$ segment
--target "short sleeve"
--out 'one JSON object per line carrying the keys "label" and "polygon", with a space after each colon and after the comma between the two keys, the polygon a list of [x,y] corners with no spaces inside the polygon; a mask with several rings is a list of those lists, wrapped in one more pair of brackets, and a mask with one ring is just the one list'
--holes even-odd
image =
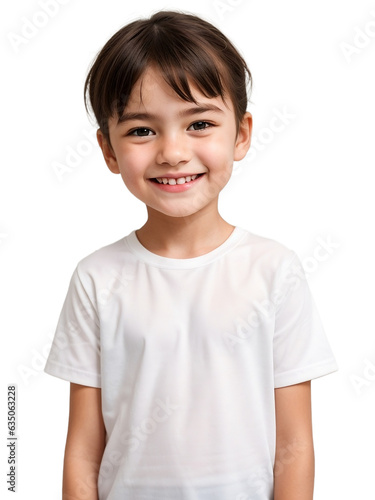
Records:
{"label": "short sleeve", "polygon": [[100,347],[99,322],[96,308],[92,296],[89,292],[89,283],[84,284],[78,265],[72,276],[67,294],[59,319],[49,355],[44,371],[49,374],[74,383],[95,387],[101,387],[100,364]]}
{"label": "short sleeve", "polygon": [[287,386],[314,379],[338,370],[337,364],[327,338],[314,300],[309,287],[303,267],[297,255],[293,251],[293,256],[283,267],[278,280],[278,293],[281,298],[275,312],[275,326],[273,344],[274,376],[274,384],[275,388]]}

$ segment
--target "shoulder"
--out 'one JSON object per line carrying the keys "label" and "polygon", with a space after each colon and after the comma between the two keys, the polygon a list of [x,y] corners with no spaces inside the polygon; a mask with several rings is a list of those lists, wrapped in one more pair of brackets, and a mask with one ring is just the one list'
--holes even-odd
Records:
{"label": "shoulder", "polygon": [[289,266],[293,261],[298,261],[298,257],[295,251],[285,244],[273,238],[251,232],[246,229],[241,228],[243,235],[239,243],[239,248],[254,263],[267,265],[275,270],[281,267]]}
{"label": "shoulder", "polygon": [[128,235],[110,244],[104,246],[87,255],[79,261],[76,268],[76,272],[79,278],[84,282],[99,282],[103,279],[108,280],[110,276],[113,276],[123,272],[124,268],[131,264],[132,259],[132,255],[126,243]]}
{"label": "shoulder", "polygon": [[96,263],[101,263],[106,260],[117,255],[122,252],[125,247],[124,243],[127,237],[123,237],[123,238],[102,247],[92,252],[81,259],[78,263],[79,266],[83,268],[86,266],[89,266]]}

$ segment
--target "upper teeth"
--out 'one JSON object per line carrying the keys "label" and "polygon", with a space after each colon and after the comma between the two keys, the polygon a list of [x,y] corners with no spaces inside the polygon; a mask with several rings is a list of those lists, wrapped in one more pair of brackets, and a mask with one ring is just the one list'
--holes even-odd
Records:
{"label": "upper teeth", "polygon": [[156,180],[160,183],[172,185],[180,184],[184,184],[186,182],[190,182],[190,181],[195,179],[199,174],[194,175],[190,176],[189,176],[177,178],[178,179],[172,178],[156,178]]}

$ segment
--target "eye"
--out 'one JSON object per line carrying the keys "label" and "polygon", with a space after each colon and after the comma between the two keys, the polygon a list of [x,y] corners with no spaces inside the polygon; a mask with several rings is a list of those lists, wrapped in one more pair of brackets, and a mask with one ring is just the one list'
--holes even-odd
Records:
{"label": "eye", "polygon": [[147,137],[150,135],[149,132],[153,132],[148,128],[142,127],[133,130],[128,133],[128,135],[133,136],[143,137]]}
{"label": "eye", "polygon": [[192,128],[190,127],[193,127],[193,130],[197,131],[202,130],[206,130],[204,129],[214,126],[210,123],[205,121],[200,121],[193,123],[189,128],[188,130]]}

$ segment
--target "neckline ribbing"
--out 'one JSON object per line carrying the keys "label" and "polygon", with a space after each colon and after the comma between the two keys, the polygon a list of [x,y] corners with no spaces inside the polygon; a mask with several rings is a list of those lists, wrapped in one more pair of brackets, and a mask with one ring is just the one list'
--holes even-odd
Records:
{"label": "neckline ribbing", "polygon": [[219,258],[233,248],[245,234],[245,230],[237,226],[236,225],[229,237],[219,246],[213,250],[205,254],[192,258],[182,259],[172,258],[161,256],[150,251],[141,244],[136,235],[136,230],[132,231],[125,239],[126,242],[129,248],[139,259],[152,266],[161,268],[178,269],[191,269],[205,265]]}

